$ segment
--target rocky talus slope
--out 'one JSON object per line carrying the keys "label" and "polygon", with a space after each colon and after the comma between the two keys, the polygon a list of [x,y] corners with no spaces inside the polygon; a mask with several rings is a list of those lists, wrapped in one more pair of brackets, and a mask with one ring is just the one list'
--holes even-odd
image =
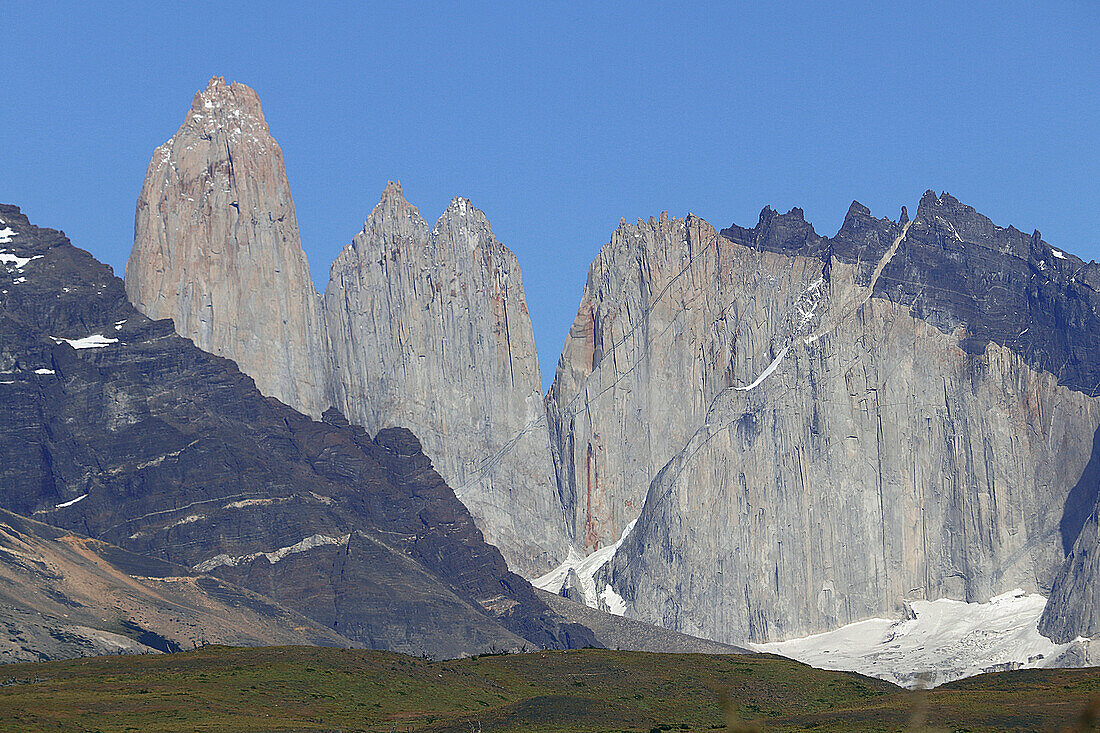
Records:
{"label": "rocky talus slope", "polygon": [[536,350],[519,266],[513,253],[496,239],[484,214],[464,198],[455,198],[432,228],[403,197],[399,184],[390,182],[362,229],[333,263],[323,305],[333,354],[336,405],[354,422],[372,432],[390,426],[406,426],[420,436],[435,466],[469,509],[488,540],[502,550],[512,568],[535,577],[565,556],[568,540],[554,480]]}
{"label": "rocky talus slope", "polygon": [[300,242],[297,221],[281,150],[269,131],[256,93],[247,86],[216,77],[196,95],[179,131],[153,153],[137,204],[134,245],[126,270],[126,293],[139,310],[153,319],[171,318],[178,332],[206,351],[232,359],[255,380],[260,391],[316,418],[330,405],[327,356],[320,304]]}
{"label": "rocky talus slope", "polygon": [[858,619],[899,613],[903,598],[981,600],[1015,587],[1048,594],[1096,496],[1079,484],[1092,458],[1100,411],[1095,379],[1100,365],[1099,267],[1060,252],[1033,235],[1002,228],[946,195],[925,194],[913,221],[877,219],[856,203],[834,238],[819,237],[797,209],[783,216],[766,209],[756,227],[718,232],[697,217],[657,219],[621,226],[595,262],[548,401],[558,474],[575,531],[588,548],[610,543],[635,516],[639,521],[601,575],[630,616],[719,641],[781,639],[831,629]]}
{"label": "rocky talus slope", "polygon": [[411,653],[450,656],[500,649],[582,646],[597,643],[587,628],[566,622],[548,609],[525,580],[509,572],[500,552],[486,543],[464,507],[432,467],[413,434],[400,428],[382,430],[373,439],[331,409],[320,423],[261,393],[231,361],[207,353],[175,334],[170,320],[151,321],[126,300],[122,281],[56,231],[33,227],[15,206],[0,206],[0,461],[5,467],[0,507],[132,552],[190,568],[192,576],[211,575],[260,594],[360,645]]}

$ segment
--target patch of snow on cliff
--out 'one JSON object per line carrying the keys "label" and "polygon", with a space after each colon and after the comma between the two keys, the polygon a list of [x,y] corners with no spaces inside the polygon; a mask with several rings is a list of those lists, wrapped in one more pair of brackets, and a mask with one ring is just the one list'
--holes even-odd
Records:
{"label": "patch of snow on cliff", "polygon": [[83,499],[87,498],[88,494],[85,494],[66,502],[60,503],[55,505],[55,509],[64,508],[75,504]]}
{"label": "patch of snow on cliff", "polygon": [[787,354],[790,348],[790,343],[783,348],[771,363],[750,385],[742,387],[733,388],[738,391],[750,391],[758,386],[769,376],[776,370]]}
{"label": "patch of snow on cliff", "polygon": [[173,528],[206,519],[205,515],[197,514],[192,514],[175,522],[171,527]]}
{"label": "patch of snow on cliff", "polygon": [[259,498],[236,501],[225,505],[222,509],[241,509],[253,506],[265,506],[290,501],[294,497],[272,497],[268,498]]}
{"label": "patch of snow on cliff", "polygon": [[615,592],[610,582],[604,588],[599,595],[603,607],[610,613],[614,615],[621,616],[625,615],[626,607],[625,601],[619,594]]}
{"label": "patch of snow on cliff", "polygon": [[234,567],[242,563],[247,563],[265,556],[270,564],[275,564],[287,556],[307,551],[319,547],[330,545],[343,545],[348,543],[350,539],[350,534],[337,537],[316,534],[305,538],[298,543],[269,552],[256,552],[234,557],[227,554],[219,554],[194,566],[192,569],[198,572],[208,572],[220,566],[227,566]]}
{"label": "patch of snow on cliff", "polygon": [[905,687],[932,686],[986,672],[1023,668],[1052,666],[1073,645],[1084,645],[1087,658],[1089,640],[1080,639],[1060,646],[1038,633],[1037,624],[1047,602],[1043,596],[1016,589],[982,603],[969,603],[947,599],[907,602],[907,617],[901,620],[874,618],[853,623],[833,631],[798,639],[752,645],[758,651],[776,653],[824,669],[851,671],[887,680]]}
{"label": "patch of snow on cliff", "polygon": [[1066,255],[1061,251],[1056,249],[1052,249],[1052,254],[1054,258],[1061,259],[1067,259]]}
{"label": "patch of snow on cliff", "polygon": [[[41,259],[44,255],[37,255],[26,258],[20,257],[12,253],[0,253],[0,262],[14,264],[16,270],[21,270],[27,264],[32,261],[37,259]],[[10,241],[10,239],[4,239],[0,238],[0,243]],[[2,231],[11,232],[9,228]]]}
{"label": "patch of snow on cliff", "polygon": [[586,557],[573,548],[570,548],[568,557],[556,568],[531,582],[536,588],[557,594],[561,592],[571,570],[576,572],[585,604],[594,608],[600,608],[600,598],[604,597],[608,609],[621,608],[617,613],[614,609],[610,612],[622,615],[625,610],[625,601],[608,585],[598,592],[594,578],[598,571],[611,560],[636,523],[637,518],[627,525],[619,539],[613,544],[599,549]]}
{"label": "patch of snow on cliff", "polygon": [[34,374],[45,375],[55,375],[55,371],[51,369],[41,368],[35,370]]}
{"label": "patch of snow on cliff", "polygon": [[108,346],[114,343],[118,343],[119,339],[108,338],[100,334],[97,334],[77,339],[69,339],[58,337],[50,337],[57,343],[65,342],[76,349],[101,348]]}
{"label": "patch of snow on cliff", "polygon": [[0,243],[6,243],[10,242],[12,237],[16,236],[17,233],[9,227],[5,227],[4,229],[0,230]]}

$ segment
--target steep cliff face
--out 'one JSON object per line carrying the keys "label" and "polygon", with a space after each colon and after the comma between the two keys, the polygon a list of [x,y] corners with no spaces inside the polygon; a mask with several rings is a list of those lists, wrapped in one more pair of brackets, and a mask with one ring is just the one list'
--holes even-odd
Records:
{"label": "steep cliff face", "polygon": [[324,301],[335,370],[333,382],[337,404],[351,421],[373,431],[389,426],[407,426],[422,437],[426,453],[472,514],[489,541],[499,547],[513,569],[537,576],[563,557],[568,543],[554,484],[536,351],[519,266],[513,254],[494,237],[485,215],[463,198],[454,199],[432,229],[402,196],[399,184],[390,183],[359,233],[334,262]]}
{"label": "steep cliff face", "polygon": [[[640,512],[640,519],[602,575],[629,615],[688,633],[726,641],[778,639],[826,630],[862,618],[897,611],[903,597],[983,600],[1014,586],[1049,593],[1065,553],[1064,535],[1080,532],[1063,521],[1068,498],[1090,459],[1100,408],[1089,381],[1099,357],[1076,346],[1098,339],[1095,268],[1012,229],[1002,229],[949,197],[926,196],[913,221],[875,219],[855,204],[836,238],[819,237],[796,210],[782,216],[766,209],[755,229],[730,228],[721,235],[694,217],[624,224],[596,260],[548,402],[559,475],[577,527],[590,545],[605,544]],[[1028,338],[1028,326],[1045,331]]]}
{"label": "steep cliff face", "polygon": [[328,369],[320,303],[300,243],[296,217],[281,151],[269,131],[256,94],[251,88],[216,77],[196,95],[179,131],[153,153],[136,207],[134,247],[126,268],[126,292],[138,310],[155,319],[172,318],[177,332],[206,351],[232,359],[255,380],[260,391],[317,418],[331,404],[327,382]]}
{"label": "steep cliff face", "polygon": [[571,327],[547,401],[558,480],[567,519],[577,545],[589,551],[614,542],[639,512],[652,476],[683,446],[705,416],[710,400],[727,385],[735,318],[721,315],[724,305],[735,301],[741,282],[718,276],[722,255],[717,232],[697,216],[682,220],[662,215],[659,220],[620,226],[592,264],[576,320]]}
{"label": "steep cliff face", "polygon": [[523,579],[509,572],[500,553],[484,541],[469,515],[406,429],[386,429],[371,437],[330,408],[320,423],[257,391],[252,381],[227,360],[204,352],[173,333],[171,321],[150,321],[126,301],[122,282],[58,232],[32,226],[16,207],[0,205],[0,454],[5,479],[0,486],[0,507],[134,552],[185,566],[195,577],[210,574],[263,595],[367,647],[449,656],[528,646],[561,647],[596,643],[588,629],[567,623],[548,610]]}
{"label": "steep cliff face", "polygon": [[1094,638],[1100,636],[1100,529],[1100,428],[1094,434],[1091,458],[1071,491],[1063,512],[1061,526],[1063,539],[1067,544],[1067,558],[1055,580],[1051,594],[1039,626],[1041,633],[1060,643],[1067,643],[1078,637]]}

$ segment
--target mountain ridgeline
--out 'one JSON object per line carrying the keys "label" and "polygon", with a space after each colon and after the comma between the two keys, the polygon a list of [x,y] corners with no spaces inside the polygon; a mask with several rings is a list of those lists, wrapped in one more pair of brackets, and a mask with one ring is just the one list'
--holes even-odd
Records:
{"label": "mountain ridgeline", "polygon": [[[410,456],[432,463],[512,569],[531,578],[574,556],[622,543],[594,578],[604,596],[630,617],[724,643],[776,640],[824,631],[864,618],[899,613],[905,598],[984,600],[1017,587],[1050,597],[1040,628],[1058,641],[1100,633],[1100,565],[1095,560],[1100,451],[1100,268],[1011,227],[1003,228],[946,194],[925,193],[912,217],[878,218],[854,202],[836,236],[821,236],[796,208],[783,215],[767,207],[754,227],[717,229],[698,217],[661,217],[619,226],[594,261],[552,385],[544,400],[518,262],[494,236],[484,213],[457,197],[431,227],[393,182],[334,265],[323,297],[310,282],[281,158],[251,89],[217,79],[197,95],[181,130],[154,154],[138,206],[134,247],[126,272],[126,291],[139,310],[155,318],[171,317],[179,334],[238,365],[264,393],[325,422],[287,422],[296,451],[349,441],[382,465]],[[272,581],[226,568],[225,578],[249,587]],[[338,461],[323,464],[339,475],[363,473]],[[108,539],[140,544],[143,529]],[[353,521],[322,535],[343,541]],[[202,533],[185,522],[174,533]]]}
{"label": "mountain ridgeline", "polygon": [[[0,459],[5,467],[0,503],[4,509],[66,530],[68,545],[115,546],[114,558],[135,554],[148,560],[114,576],[123,585],[138,585],[126,575],[176,575],[230,606],[241,606],[242,592],[221,590],[204,577],[262,596],[280,618],[304,617],[299,634],[238,637],[269,643],[307,640],[445,657],[508,649],[596,645],[592,632],[553,613],[525,580],[509,571],[498,549],[486,543],[463,505],[432,466],[414,435],[404,428],[382,429],[372,438],[330,407],[319,422],[260,392],[232,361],[205,352],[174,333],[171,320],[154,321],[136,311],[126,297],[122,281],[59,232],[33,226],[16,207],[0,205],[0,430]],[[4,554],[1,571],[63,589],[58,553],[32,537],[34,531],[0,515],[4,543],[17,551]],[[89,593],[87,582],[82,592],[50,595],[79,609]],[[178,566],[172,572],[157,570],[155,560]]]}
{"label": "mountain ridgeline", "polygon": [[404,199],[399,184],[391,183],[359,233],[337,259],[323,301],[314,288],[301,245],[281,151],[268,129],[254,90],[216,77],[196,96],[180,130],[153,154],[137,206],[134,247],[126,269],[126,292],[139,310],[153,318],[172,318],[178,332],[206,351],[234,360],[264,393],[316,418],[333,405],[365,429],[404,426],[423,438],[434,465],[474,515],[479,527],[517,572],[538,576],[564,557],[568,543],[557,497],[541,396],[541,378],[518,264],[513,254],[496,240],[483,213],[457,197],[432,229]]}

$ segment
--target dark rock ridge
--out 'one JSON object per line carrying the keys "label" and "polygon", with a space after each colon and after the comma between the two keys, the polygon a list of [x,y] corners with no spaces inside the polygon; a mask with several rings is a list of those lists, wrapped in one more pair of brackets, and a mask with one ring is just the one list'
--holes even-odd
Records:
{"label": "dark rock ridge", "polygon": [[[1038,231],[1028,235],[1010,226],[1005,229],[948,194],[927,191],[919,203],[916,219],[924,224],[907,233],[905,244],[884,268],[874,288],[874,295],[910,308],[914,316],[932,324],[945,333],[967,329],[959,345],[970,354],[981,354],[989,341],[1018,352],[1033,367],[1053,373],[1062,384],[1091,396],[1100,395],[1100,263],[1086,262],[1043,241]],[[866,207],[854,201],[838,234],[832,238],[819,236],[797,207],[784,215],[765,207],[755,228],[745,229],[735,225],[721,231],[721,236],[741,245],[792,256],[810,256],[826,262],[831,258],[857,266],[857,281],[864,285],[908,217],[904,207],[898,222],[873,217]]]}
{"label": "dark rock ridge", "polygon": [[134,553],[0,509],[0,662],[35,661],[120,653],[152,653],[190,649],[206,643],[242,646],[281,645],[362,646],[307,618],[256,594],[211,576],[195,576],[188,568]]}
{"label": "dark rock ridge", "polygon": [[587,628],[563,622],[536,597],[529,583],[509,572],[498,550],[485,543],[469,514],[423,454],[415,437],[404,429],[383,430],[373,439],[331,409],[319,423],[260,393],[231,361],[204,352],[174,333],[170,320],[152,321],[136,311],[126,299],[122,281],[57,231],[33,227],[15,206],[0,206],[3,258],[0,267],[0,456],[5,469],[0,506],[91,538],[222,578],[263,595],[332,629],[344,637],[370,647],[443,656],[522,647],[569,647],[596,643]]}
{"label": "dark rock ridge", "polygon": [[647,651],[665,653],[710,654],[744,654],[753,653],[749,649],[720,643],[680,633],[630,618],[615,615],[587,606],[583,602],[538,589],[538,594],[551,608],[564,617],[592,629],[598,640],[605,648],[632,651]]}

